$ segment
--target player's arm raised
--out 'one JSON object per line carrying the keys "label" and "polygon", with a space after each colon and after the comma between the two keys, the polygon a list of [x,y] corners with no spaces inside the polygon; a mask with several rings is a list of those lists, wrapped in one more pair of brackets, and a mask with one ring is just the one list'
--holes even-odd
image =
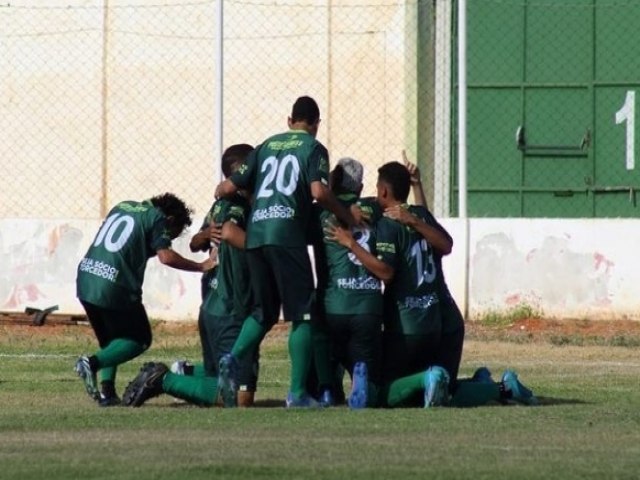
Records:
{"label": "player's arm raised", "polygon": [[423,188],[421,181],[420,171],[416,164],[409,161],[404,149],[402,152],[403,161],[405,166],[409,172],[412,191],[413,191],[415,204],[427,208],[427,203]]}

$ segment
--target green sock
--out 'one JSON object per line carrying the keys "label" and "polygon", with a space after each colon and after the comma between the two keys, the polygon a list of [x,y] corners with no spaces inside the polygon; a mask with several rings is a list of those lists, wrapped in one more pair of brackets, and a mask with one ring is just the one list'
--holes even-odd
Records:
{"label": "green sock", "polygon": [[457,387],[451,401],[451,406],[460,407],[473,407],[482,406],[492,401],[500,401],[500,391],[498,383],[475,382],[470,380],[462,380],[457,382]]}
{"label": "green sock", "polygon": [[193,372],[190,374],[195,377],[204,377],[206,376],[206,372],[204,366],[204,364],[200,363],[193,365]]}
{"label": "green sock", "polygon": [[231,353],[235,358],[242,358],[247,352],[257,348],[267,332],[267,331],[262,325],[258,323],[256,319],[250,316],[245,319],[239,335],[233,346]]}
{"label": "green sock", "polygon": [[178,375],[168,372],[163,379],[163,392],[200,406],[212,406],[216,401],[218,382],[216,377],[201,377]]}
{"label": "green sock", "polygon": [[114,366],[112,367],[101,368],[99,371],[99,377],[101,382],[110,382],[115,383],[115,380],[117,371],[117,367]]}
{"label": "green sock", "polygon": [[423,392],[425,387],[424,380],[424,372],[419,373],[403,377],[394,381],[383,390],[385,396],[380,399],[384,401],[387,407],[396,407],[402,404],[407,400],[414,396],[419,392]]}
{"label": "green sock", "polygon": [[330,348],[330,341],[329,336],[325,329],[321,327],[312,325],[312,329],[313,359],[319,386],[326,388],[330,387],[333,383],[334,379],[334,373],[331,367]]}
{"label": "green sock", "polygon": [[126,362],[138,356],[146,350],[144,346],[132,340],[123,338],[113,339],[105,348],[98,351],[95,355],[97,359],[99,369],[103,369],[116,366]]}
{"label": "green sock", "polygon": [[291,392],[294,397],[298,398],[306,392],[306,381],[313,354],[312,343],[311,326],[309,322],[292,322],[288,342],[291,367]]}

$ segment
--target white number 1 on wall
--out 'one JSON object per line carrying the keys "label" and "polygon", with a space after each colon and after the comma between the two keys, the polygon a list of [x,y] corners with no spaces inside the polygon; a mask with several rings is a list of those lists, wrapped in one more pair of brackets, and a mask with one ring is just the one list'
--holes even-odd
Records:
{"label": "white number 1 on wall", "polygon": [[616,112],[615,117],[616,124],[620,124],[626,121],[626,170],[633,170],[635,166],[634,150],[635,142],[635,91],[627,91],[624,104],[620,110]]}

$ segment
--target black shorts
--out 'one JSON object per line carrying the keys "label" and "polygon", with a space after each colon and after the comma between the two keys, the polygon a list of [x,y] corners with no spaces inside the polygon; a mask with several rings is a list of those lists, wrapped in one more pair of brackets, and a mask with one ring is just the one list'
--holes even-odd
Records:
{"label": "black shorts", "polygon": [[437,357],[441,340],[441,334],[439,330],[437,333],[421,335],[405,335],[401,333],[384,332],[383,337],[383,382],[388,383],[399,378],[425,371],[428,367],[434,365]]}
{"label": "black shorts", "polygon": [[308,252],[306,247],[292,247],[265,246],[247,250],[247,260],[250,269],[251,283],[255,303],[252,315],[260,324],[269,329],[278,322],[281,308],[284,316],[284,320],[293,322],[310,321],[313,314],[314,304],[314,285],[313,274]]}
{"label": "black shorts", "polygon": [[332,360],[341,365],[352,375],[354,363],[366,362],[369,379],[374,383],[379,383],[380,379],[382,356],[382,316],[370,314],[352,315],[336,315],[326,314],[325,319],[331,345]]}
{"label": "black shorts", "polygon": [[142,303],[135,304],[128,308],[124,309],[110,309],[99,306],[80,300],[87,314],[88,319],[97,338],[100,347],[104,349],[113,339],[124,338],[132,340],[142,345],[145,349],[149,348],[152,342],[152,335],[150,323],[145,309]]}
{"label": "black shorts", "polygon": [[464,318],[453,298],[446,298],[440,301],[440,313],[442,320],[442,330],[443,334],[456,332],[462,328],[464,331]]}
{"label": "black shorts", "polygon": [[[215,316],[201,310],[199,315],[198,324],[203,353],[203,362],[206,375],[218,377],[218,364],[223,355],[230,353],[242,327],[242,321],[230,316]],[[240,391],[256,392],[259,364],[259,355],[257,349],[254,353],[249,353],[238,360],[236,379]]]}

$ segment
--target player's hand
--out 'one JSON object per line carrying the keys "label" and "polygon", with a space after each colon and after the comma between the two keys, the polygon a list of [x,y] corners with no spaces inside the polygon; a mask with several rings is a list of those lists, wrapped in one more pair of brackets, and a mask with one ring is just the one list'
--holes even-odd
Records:
{"label": "player's hand", "polygon": [[421,183],[420,173],[419,169],[416,164],[409,161],[405,150],[402,150],[402,155],[404,164],[408,171],[410,175],[410,181],[412,185],[416,185]]}
{"label": "player's hand", "polygon": [[333,224],[327,224],[324,229],[325,238],[329,240],[337,243],[349,249],[350,249],[355,241],[352,234],[350,230]]}
{"label": "player's hand", "polygon": [[214,196],[215,200],[216,200],[220,199],[223,193],[224,187],[223,188],[224,180],[220,182],[219,182],[215,189]]}
{"label": "player's hand", "polygon": [[408,211],[406,204],[398,205],[391,207],[386,208],[383,214],[386,217],[394,220],[405,225],[409,225],[410,226],[414,224],[417,218],[417,217]]}
{"label": "player's hand", "polygon": [[209,252],[209,258],[213,260],[217,266],[218,262],[219,264],[219,251],[217,247],[218,246],[212,246],[212,247]]}
{"label": "player's hand", "polygon": [[211,244],[216,246],[219,245],[222,240],[222,225],[218,224],[211,224],[208,228],[208,234]]}
{"label": "player's hand", "polygon": [[211,250],[209,255],[207,259],[201,264],[202,266],[202,271],[205,272],[211,270],[217,266],[218,264],[218,249],[214,246]]}
{"label": "player's hand", "polygon": [[364,211],[356,204],[352,204],[350,207],[350,212],[354,219],[354,226],[365,226],[370,220],[370,214]]}

